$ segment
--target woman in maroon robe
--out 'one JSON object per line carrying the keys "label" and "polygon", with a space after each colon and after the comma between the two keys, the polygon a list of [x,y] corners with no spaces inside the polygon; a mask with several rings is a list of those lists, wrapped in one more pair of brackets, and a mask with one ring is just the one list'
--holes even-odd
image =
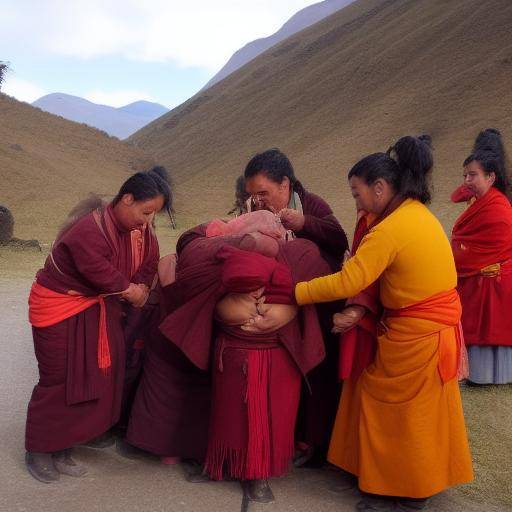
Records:
{"label": "woman in maroon robe", "polygon": [[[277,149],[270,149],[254,156],[247,164],[244,174],[246,191],[251,197],[247,203],[249,212],[255,209],[267,209],[278,214],[290,238],[306,239],[315,243],[332,272],[338,271],[342,265],[344,252],[348,249],[347,236],[326,201],[305,189],[295,175],[293,167],[287,156]],[[337,336],[331,333],[333,315],[343,307],[343,300],[316,306],[325,342],[326,358],[309,375],[309,388],[303,387],[297,425],[296,437],[298,450],[295,465],[321,466],[325,461],[330,435],[333,427],[339,401],[341,387],[337,377],[339,360]]]}
{"label": "woman in maroon robe", "polygon": [[111,204],[83,215],[60,233],[44,266],[38,273],[29,298],[29,315],[33,328],[34,345],[40,376],[28,406],[26,430],[26,462],[29,472],[38,480],[48,483],[58,480],[60,473],[76,476],[84,475],[85,469],[74,462],[69,452],[72,446],[88,442],[109,430],[119,419],[124,380],[125,350],[123,331],[122,299],[138,307],[144,304],[155,273],[158,260],[158,244],[151,227],[151,218],[163,207],[170,209],[170,192],[168,184],[157,172],[138,172],[125,182]]}

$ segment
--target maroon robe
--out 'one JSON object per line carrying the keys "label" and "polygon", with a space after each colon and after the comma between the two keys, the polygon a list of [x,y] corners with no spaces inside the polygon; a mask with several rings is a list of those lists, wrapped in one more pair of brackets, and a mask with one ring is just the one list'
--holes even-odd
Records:
{"label": "maroon robe", "polygon": [[[331,333],[333,325],[332,318],[335,313],[341,311],[344,306],[344,300],[316,305],[327,352],[324,361],[309,374],[310,389],[303,387],[297,425],[296,437],[298,442],[303,442],[316,448],[319,452],[319,461],[321,464],[325,457],[333,427],[341,392],[341,386],[338,378],[339,350],[338,336]],[[329,264],[331,272],[336,272],[341,268],[344,254],[348,247],[347,236],[329,206],[322,198],[305,190],[300,183],[294,187],[301,200],[305,222],[303,229],[295,233],[298,238],[304,238],[312,241],[318,246],[325,261]]]}
{"label": "maroon robe", "polygon": [[[178,258],[177,281],[181,294],[182,305],[167,317],[161,325],[161,331],[170,340],[199,368],[206,370],[213,365],[213,409],[210,425],[209,444],[206,466],[212,478],[221,478],[224,464],[230,476],[242,479],[265,478],[279,475],[286,471],[293,452],[293,434],[300,389],[300,378],[321,362],[325,352],[316,312],[313,306],[304,307],[298,317],[267,339],[267,336],[250,335],[239,330],[214,323],[214,311],[216,303],[226,292],[221,283],[222,262],[216,256],[224,246],[233,242],[237,237],[205,238],[197,231],[183,235],[188,243]],[[277,259],[290,268],[295,282],[329,273],[329,268],[312,242],[300,239],[282,244]],[[260,438],[251,434],[256,423],[269,431],[267,436],[262,435],[261,439],[270,439],[270,446],[255,446],[254,441]],[[259,387],[249,384],[261,378],[262,397],[269,399],[264,403],[250,394]],[[246,464],[251,455],[266,454],[259,464]],[[258,404],[266,409],[255,414],[251,405]],[[260,377],[254,377],[251,368],[261,368]],[[270,422],[261,420],[269,416]],[[184,243],[178,243],[178,251]]]}
{"label": "maroon robe", "polygon": [[[98,342],[99,306],[95,305],[78,314],[49,327],[39,328],[33,327],[34,348],[39,367],[40,379],[33,391],[28,407],[26,430],[26,450],[32,452],[54,452],[85,442],[106,432],[119,418],[123,388],[125,356],[122,303],[118,296],[105,297],[108,339],[112,366],[106,374],[98,368]],[[38,272],[36,279],[38,284],[56,292],[66,294],[70,289],[89,297],[124,291],[132,282],[150,285],[156,270],[158,259],[158,243],[151,229],[145,230],[142,261],[138,270],[133,268],[131,234],[116,222],[110,205],[101,215],[99,227],[92,213],[85,215],[58,237],[43,269]]]}

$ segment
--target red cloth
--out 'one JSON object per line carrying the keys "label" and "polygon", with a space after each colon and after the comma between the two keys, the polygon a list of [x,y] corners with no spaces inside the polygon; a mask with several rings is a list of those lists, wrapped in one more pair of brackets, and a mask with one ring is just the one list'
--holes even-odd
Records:
{"label": "red cloth", "polygon": [[55,292],[44,287],[35,282],[31,289],[29,297],[29,321],[35,327],[48,327],[59,323],[87,309],[96,304],[99,304],[100,310],[98,336],[98,367],[106,372],[111,365],[111,361],[108,338],[106,318],[106,311],[104,299],[102,295],[94,297],[77,296]]}
{"label": "red cloth", "polygon": [[455,203],[466,202],[470,201],[475,196],[474,192],[465,185],[461,185],[454,190],[451,195],[451,201]]}
{"label": "red cloth", "polygon": [[506,196],[493,187],[483,196],[479,198],[465,210],[457,220],[453,229],[451,242],[458,274],[462,276],[480,272],[482,268],[492,264],[504,262],[512,257],[512,207]]}
{"label": "red cloth", "polygon": [[287,472],[294,450],[294,429],[300,394],[301,380],[300,373],[276,334],[255,336],[244,333],[241,329],[222,326],[217,339],[214,359],[212,409],[208,448],[204,467],[213,479],[220,480],[225,476],[242,480],[259,479],[281,476]]}
{"label": "red cloth", "polygon": [[290,269],[285,265],[276,261],[276,260],[254,252],[243,251],[232,246],[226,246],[218,252],[217,257],[223,261],[222,270],[222,283],[227,292],[244,293],[251,292],[263,287],[267,303],[293,304],[293,283]]}
{"label": "red cloth", "polygon": [[[98,368],[98,338],[100,319],[100,305],[93,305],[58,323],[44,327],[33,327],[34,345],[40,373],[39,383],[34,389],[28,408],[26,436],[27,451],[50,452],[65,449],[100,435],[118,421],[120,410],[124,376],[124,345],[122,304],[117,296],[105,297],[105,317],[111,363],[110,371],[106,374]],[[101,215],[91,213],[79,219],[57,239],[43,269],[37,273],[37,285],[66,296],[70,289],[89,299],[126,290],[131,280],[151,285],[158,261],[158,247],[155,236],[149,228],[144,234],[144,251],[138,271],[133,276],[131,233],[125,230],[116,222],[110,205]]]}
{"label": "red cloth", "polygon": [[[378,320],[381,310],[379,295],[379,283],[375,282],[355,297],[347,301],[347,305],[360,305],[366,308],[366,312],[362,319],[350,330],[340,335],[339,370],[339,377],[341,381],[350,377],[356,381],[366,367],[374,361],[377,347],[376,332]],[[351,253],[353,255],[364,237],[368,232],[373,217],[361,210],[358,214],[358,219],[354,235]]]}
{"label": "red cloth", "polygon": [[[452,232],[452,247],[458,274],[458,289],[463,306],[462,324],[466,345],[493,345],[512,346],[512,316],[510,312],[512,301],[512,208],[507,198],[495,188],[491,188],[483,197],[477,199],[458,219]],[[489,266],[494,266],[485,271],[481,271]]]}

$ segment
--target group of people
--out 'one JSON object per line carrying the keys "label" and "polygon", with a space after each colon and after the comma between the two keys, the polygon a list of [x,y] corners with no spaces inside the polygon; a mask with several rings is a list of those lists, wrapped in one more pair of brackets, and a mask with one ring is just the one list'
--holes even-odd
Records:
{"label": "group of people", "polygon": [[29,403],[26,432],[26,466],[34,478],[50,484],[62,475],[83,476],[87,470],[72,457],[71,449],[79,444],[97,448],[111,446],[116,432],[119,453],[132,458],[149,451],[166,463],[183,463],[189,481],[239,479],[249,501],[273,502],[269,479],[284,475],[293,465],[322,467],[327,461],[340,469],[339,478],[362,491],[356,510],[412,511],[425,508],[428,498],[452,486],[473,480],[473,472],[459,389],[462,378],[475,385],[512,382],[512,336],[506,308],[512,297],[512,218],[505,152],[499,131],[489,128],[478,135],[471,154],[463,163],[464,184],[455,191],[451,200],[470,204],[454,225],[451,244],[438,220],[428,208],[433,157],[429,136],[403,136],[384,153],[369,154],[354,165],[347,176],[357,210],[357,223],[350,253],[346,235],[326,201],[302,187],[287,156],[275,148],[253,156],[237,183],[236,218],[216,219],[185,232],[177,242],[176,253],[160,258],[152,221],[160,209],[171,210],[171,194],[164,169],[157,168],[130,176],[112,202],[78,209],[59,234],[31,289],[28,306],[40,376]]}

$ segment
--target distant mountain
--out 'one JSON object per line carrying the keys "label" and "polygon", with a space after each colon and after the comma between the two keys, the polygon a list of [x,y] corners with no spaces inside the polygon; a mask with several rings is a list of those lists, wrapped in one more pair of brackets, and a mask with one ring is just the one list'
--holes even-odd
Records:
{"label": "distant mountain", "polygon": [[221,70],[207,83],[203,90],[208,88],[226,77],[265,51],[280,42],[292,35],[314,24],[346,6],[355,0],[324,0],[300,10],[283,25],[280,30],[268,37],[255,40],[249,43],[233,54],[233,55]]}
{"label": "distant mountain", "polygon": [[97,104],[76,96],[60,93],[52,93],[37,99],[32,105],[45,111],[73,121],[86,124],[104,131],[110,135],[123,139],[129,136],[147,124],[169,111],[166,107],[159,104],[146,101],[138,101],[119,108]]}
{"label": "distant mountain", "polygon": [[160,104],[146,101],[138,101],[119,108],[116,110],[125,112],[129,114],[146,118],[150,118],[153,120],[168,112],[169,109]]}
{"label": "distant mountain", "polygon": [[347,182],[347,172],[358,159],[372,152],[386,151],[400,135],[428,133],[433,137],[435,160],[433,209],[449,231],[461,207],[449,203],[450,193],[462,180],[462,163],[469,153],[476,134],[484,127],[497,127],[506,141],[512,141],[512,1],[505,0],[358,0],[325,19],[285,40],[207,90],[203,91],[131,136],[129,141],[144,150],[173,172],[176,211],[187,218],[203,222],[229,211],[234,200],[235,182],[252,155],[267,148],[278,147],[289,156],[299,177],[307,187],[327,200],[346,228],[350,229],[355,217],[355,207]]}
{"label": "distant mountain", "polygon": [[53,115],[0,93],[0,174],[3,182],[0,188],[0,204],[12,210],[15,221],[15,236],[21,238],[36,238],[46,243],[54,238],[58,227],[65,219],[69,211],[78,201],[87,197],[89,193],[95,193],[106,199],[111,199],[125,179],[133,172],[150,168],[156,163],[152,158],[137,148],[108,136],[94,128]]}

